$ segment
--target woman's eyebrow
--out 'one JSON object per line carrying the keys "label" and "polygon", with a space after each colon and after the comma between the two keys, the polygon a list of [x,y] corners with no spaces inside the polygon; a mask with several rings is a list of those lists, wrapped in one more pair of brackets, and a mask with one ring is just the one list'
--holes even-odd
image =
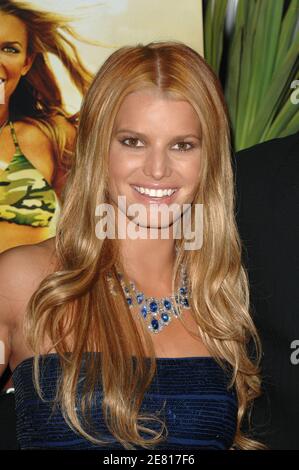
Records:
{"label": "woman's eyebrow", "polygon": [[18,41],[3,41],[2,44],[9,45],[13,45],[17,44],[21,47],[23,47],[21,43]]}
{"label": "woman's eyebrow", "polygon": [[[146,135],[142,133],[129,129],[119,129],[116,133],[116,135],[120,133],[131,133],[139,136],[143,138],[146,138]],[[184,134],[178,135],[173,137],[173,139],[183,139],[188,137],[192,137],[197,139],[200,140],[200,135],[192,134],[190,134],[186,133],[188,134]]]}

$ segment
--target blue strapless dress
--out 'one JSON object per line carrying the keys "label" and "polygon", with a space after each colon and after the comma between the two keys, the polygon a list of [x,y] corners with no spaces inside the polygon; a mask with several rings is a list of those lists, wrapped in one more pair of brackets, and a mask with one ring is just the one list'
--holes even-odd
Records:
{"label": "blue strapless dress", "polygon": [[[227,372],[222,369],[212,357],[184,357],[180,358],[157,358],[157,372],[144,398],[140,412],[155,413],[160,410],[159,417],[165,421],[168,431],[168,436],[164,442],[156,445],[155,449],[209,449],[222,450],[231,448],[236,431],[238,402],[235,389],[227,390],[231,369],[230,365]],[[96,431],[105,439],[109,439],[109,443],[102,446],[96,446],[72,430],[65,421],[59,407],[52,411],[52,400],[56,392],[56,383],[60,368],[59,355],[49,354],[40,357],[42,372],[42,389],[47,402],[41,401],[36,392],[32,381],[33,358],[26,359],[15,368],[13,375],[17,424],[17,438],[21,449],[87,449],[108,450],[117,449],[124,450],[123,446],[111,434],[105,424],[100,406],[92,408],[92,416]],[[146,427],[159,430],[160,423],[146,422]],[[96,391],[97,403],[103,395],[100,385]],[[84,357],[80,374],[84,375]],[[142,448],[136,446],[136,450]]]}

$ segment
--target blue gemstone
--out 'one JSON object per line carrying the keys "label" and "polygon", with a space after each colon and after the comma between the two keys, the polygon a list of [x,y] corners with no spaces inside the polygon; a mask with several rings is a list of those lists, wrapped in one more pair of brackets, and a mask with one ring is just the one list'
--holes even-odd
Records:
{"label": "blue gemstone", "polygon": [[155,301],[151,301],[149,305],[151,313],[152,312],[157,312],[158,308],[158,306],[156,302]]}
{"label": "blue gemstone", "polygon": [[171,302],[168,300],[164,300],[164,307],[168,310],[172,309],[171,308]]}
{"label": "blue gemstone", "polygon": [[158,330],[159,328],[159,324],[158,320],[154,319],[151,321],[151,324],[154,330]]}
{"label": "blue gemstone", "polygon": [[132,305],[132,298],[128,297],[126,299],[129,306]]}
{"label": "blue gemstone", "polygon": [[164,322],[168,322],[169,318],[169,315],[165,312],[163,313],[162,313],[161,317]]}
{"label": "blue gemstone", "polygon": [[186,288],[182,288],[184,287],[180,288],[180,294],[185,295],[187,291]]}
{"label": "blue gemstone", "polygon": [[145,304],[140,310],[140,311],[144,318],[146,318],[147,314],[147,308]]}
{"label": "blue gemstone", "polygon": [[142,303],[144,299],[144,295],[142,294],[137,294],[136,298],[138,303],[139,304],[141,304]]}
{"label": "blue gemstone", "polygon": [[189,303],[187,298],[184,298],[183,301],[183,305],[187,307],[189,307]]}

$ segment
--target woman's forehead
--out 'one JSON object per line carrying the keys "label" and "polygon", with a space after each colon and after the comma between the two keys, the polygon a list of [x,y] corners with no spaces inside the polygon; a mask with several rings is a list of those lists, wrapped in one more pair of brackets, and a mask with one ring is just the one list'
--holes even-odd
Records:
{"label": "woman's forehead", "polygon": [[0,11],[0,21],[1,25],[0,32],[0,41],[3,42],[19,43],[21,47],[27,45],[27,29],[25,23],[14,15],[4,13]]}
{"label": "woman's forehead", "polygon": [[121,105],[116,117],[116,125],[120,126],[124,124],[129,125],[131,124],[139,127],[148,126],[155,127],[155,124],[170,128],[177,125],[189,128],[191,127],[198,128],[198,117],[192,105],[187,100],[182,97],[178,99],[171,98],[167,95],[146,90],[147,91],[137,91],[126,96]]}

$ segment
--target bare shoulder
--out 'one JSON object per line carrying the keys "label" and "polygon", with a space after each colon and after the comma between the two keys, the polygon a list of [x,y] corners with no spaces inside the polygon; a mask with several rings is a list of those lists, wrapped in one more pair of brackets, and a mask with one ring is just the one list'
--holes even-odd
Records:
{"label": "bare shoulder", "polygon": [[32,352],[26,343],[23,333],[23,327],[26,310],[31,297],[38,288],[43,279],[49,274],[55,270],[55,238],[33,245],[26,245],[12,248],[0,254],[0,342],[4,351],[4,363],[0,364],[0,377],[8,364],[13,368],[25,358],[32,356]]}
{"label": "bare shoulder", "polygon": [[77,132],[75,126],[67,119],[63,116],[62,115],[58,115],[54,117],[55,122],[59,125],[59,127],[63,128],[66,134],[67,139],[68,147],[72,147],[74,144]]}
{"label": "bare shoulder", "polygon": [[[23,336],[18,332],[22,331],[22,326],[26,309],[30,299],[39,286],[43,279],[49,274],[55,270],[55,237],[35,245],[25,245],[12,248],[0,254],[0,345],[5,352],[5,359],[4,364],[0,362],[0,377],[6,366],[14,355],[16,349],[19,354],[26,356],[27,353],[23,343]],[[17,348],[15,348],[15,337],[18,337]]]}
{"label": "bare shoulder", "polygon": [[34,245],[25,245],[12,248],[0,254],[0,298],[9,303],[11,312],[17,315],[19,310],[23,310],[23,307],[26,306],[30,298],[44,278],[49,274],[54,271],[56,258],[55,257],[55,237]]}
{"label": "bare shoulder", "polygon": [[[33,137],[40,143],[46,143],[51,145],[50,139],[46,133],[35,124],[33,124],[26,122],[20,121],[15,123],[17,134],[21,137],[23,142],[27,143],[31,141]],[[64,130],[69,140],[74,140],[76,135],[76,128],[68,119],[61,115],[57,115],[52,118],[59,127]],[[33,144],[35,142],[30,142]]]}

